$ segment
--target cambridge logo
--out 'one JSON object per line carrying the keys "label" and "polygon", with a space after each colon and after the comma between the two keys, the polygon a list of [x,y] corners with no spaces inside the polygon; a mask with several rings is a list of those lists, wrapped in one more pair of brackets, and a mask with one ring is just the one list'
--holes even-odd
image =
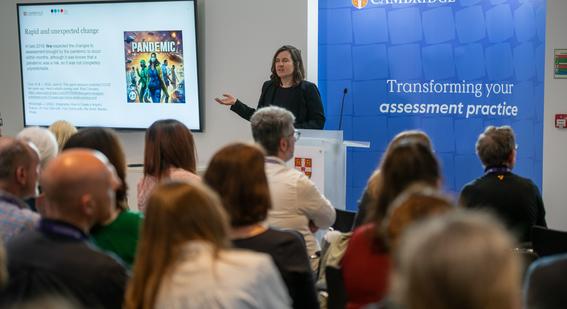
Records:
{"label": "cambridge logo", "polygon": [[368,2],[368,0],[352,0],[352,2],[353,6],[359,9],[361,9],[367,6]]}

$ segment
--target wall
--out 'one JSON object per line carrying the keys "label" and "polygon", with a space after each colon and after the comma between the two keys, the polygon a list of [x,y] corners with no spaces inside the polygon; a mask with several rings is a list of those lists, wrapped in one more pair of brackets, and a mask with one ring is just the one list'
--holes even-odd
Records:
{"label": "wall", "polygon": [[567,144],[566,141],[567,129],[555,129],[554,124],[554,115],[558,113],[567,113],[567,80],[553,79],[553,57],[554,49],[567,49],[567,35],[565,31],[567,27],[567,1],[561,0],[548,0],[547,7],[547,20],[545,94],[544,123],[544,149],[543,172],[543,194],[547,215],[547,223],[551,227],[567,231],[567,195],[565,175],[567,175],[567,164],[565,160],[567,152]]}

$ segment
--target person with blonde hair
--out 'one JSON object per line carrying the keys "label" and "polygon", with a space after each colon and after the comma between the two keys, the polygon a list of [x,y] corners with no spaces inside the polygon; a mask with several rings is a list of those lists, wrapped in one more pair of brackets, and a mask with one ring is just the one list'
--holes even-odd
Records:
{"label": "person with blonde hair", "polygon": [[125,309],[154,308],[289,308],[290,301],[281,278],[269,256],[254,252],[229,249],[228,226],[228,219],[216,194],[199,182],[175,182],[171,181],[158,185],[149,198],[141,237],[133,270],[133,276],[128,286],[125,301]]}
{"label": "person with blonde hair", "polygon": [[71,136],[77,132],[77,128],[69,122],[65,120],[58,120],[51,124],[48,128],[55,136],[60,152],[67,141]]}
{"label": "person with blonde hair", "polygon": [[459,211],[454,213],[429,220],[411,228],[402,238],[399,253],[394,261],[393,279],[391,295],[394,303],[408,309],[450,309],[454,308],[473,309],[514,309],[521,308],[521,275],[519,258],[513,252],[515,241],[494,218],[486,214]]}

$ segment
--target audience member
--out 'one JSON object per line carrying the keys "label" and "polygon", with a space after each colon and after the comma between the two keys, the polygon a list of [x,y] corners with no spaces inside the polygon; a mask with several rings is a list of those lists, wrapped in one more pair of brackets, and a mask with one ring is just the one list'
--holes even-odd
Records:
{"label": "audience member", "polygon": [[563,309],[567,303],[567,294],[563,291],[567,285],[567,254],[560,254],[546,257],[537,260],[532,264],[528,270],[524,287],[525,305],[526,309]]}
{"label": "audience member", "polygon": [[318,302],[314,286],[313,277],[303,238],[300,234],[294,231],[286,231],[268,227],[264,222],[271,207],[271,199],[264,167],[264,153],[256,146],[238,143],[224,147],[214,155],[204,176],[204,181],[220,195],[223,206],[230,218],[230,236],[235,247],[266,253],[271,255],[283,278],[292,299],[294,308],[318,308]]}
{"label": "audience member", "polygon": [[69,122],[64,120],[58,120],[51,124],[48,129],[55,135],[58,146],[60,151],[62,150],[64,145],[71,136],[77,132],[76,127]]}
{"label": "audience member", "polygon": [[[38,149],[40,161],[40,172],[45,167],[47,163],[55,157],[59,151],[58,145],[54,135],[48,129],[37,127],[28,127],[19,132],[16,137],[17,139],[32,143]],[[36,204],[36,197],[34,196],[24,200],[31,210],[38,211]],[[38,192],[41,192],[41,188],[38,187]]]}
{"label": "audience member", "polygon": [[37,193],[40,159],[37,151],[34,147],[25,142],[6,137],[0,137],[0,237],[5,242],[12,238],[16,235],[26,230],[31,230],[39,219],[39,215],[30,210],[24,200],[28,198],[35,197]]}
{"label": "audience member", "polygon": [[199,182],[168,182],[158,186],[149,197],[146,217],[143,224],[141,240],[133,270],[133,277],[128,287],[124,308],[288,308],[290,301],[281,278],[269,256],[259,253],[229,249],[228,228],[227,217],[216,194]]}
{"label": "audience member", "polygon": [[55,157],[59,151],[57,142],[55,137],[53,133],[47,129],[39,127],[28,127],[19,132],[16,137],[18,139],[33,143],[37,148],[39,152],[41,170],[45,167],[47,163]]}
{"label": "audience member", "polygon": [[435,188],[428,185],[418,183],[411,186],[392,202],[383,224],[383,231],[384,239],[390,253],[396,252],[398,246],[399,240],[408,227],[425,219],[454,211],[456,208],[450,198],[444,195]]}
{"label": "audience member", "polygon": [[126,161],[123,148],[116,134],[111,129],[95,128],[82,129],[82,130],[70,137],[63,149],[80,148],[94,149],[105,155],[113,166],[121,182],[116,191],[115,203],[112,207],[111,216],[108,221],[94,227],[91,231],[91,235],[96,245],[101,249],[115,253],[129,266],[133,265],[142,219],[141,213],[128,211],[126,173]]}
{"label": "audience member", "polygon": [[1,294],[2,301],[15,304],[28,301],[37,297],[58,295],[73,298],[86,307],[121,308],[127,276],[124,266],[111,257],[92,247],[88,240],[88,232],[94,225],[108,221],[115,198],[114,190],[119,186],[119,181],[112,166],[102,154],[89,150],[68,150],[49,162],[41,176],[41,183],[44,191],[40,199],[44,199],[45,213],[36,230],[26,231],[7,243],[8,267],[10,277],[8,285]]}
{"label": "audience member", "polygon": [[376,202],[369,211],[369,223],[363,225],[354,231],[342,260],[341,265],[348,298],[348,308],[359,308],[367,304],[381,300],[387,294],[390,269],[390,257],[383,234],[383,222],[390,205],[402,192],[415,182],[421,182],[430,186],[437,187],[440,183],[441,172],[437,161],[429,146],[414,138],[408,138],[394,145],[390,151],[386,153],[381,166],[381,184],[378,190],[378,196]]}
{"label": "audience member", "polygon": [[193,136],[188,128],[182,123],[176,120],[170,119],[165,120],[159,120],[155,122],[147,129],[145,137],[144,164],[144,176],[137,185],[137,193],[138,207],[140,211],[144,211],[149,196],[154,187],[160,182],[167,179],[186,181],[200,180],[200,178],[196,173],[196,151]]}
{"label": "audience member", "polygon": [[495,127],[490,125],[479,137],[476,144],[476,152],[485,169],[484,175],[472,181],[463,187],[460,197],[460,203],[467,208],[480,208],[492,211],[502,220],[505,225],[517,238],[521,242],[531,242],[531,229],[532,225],[546,226],[544,205],[538,188],[532,181],[512,173],[516,160],[517,153],[514,133],[511,127],[507,126]]}
{"label": "audience member", "polygon": [[19,303],[9,307],[8,309],[88,309],[71,299],[61,296],[45,296],[37,298],[31,300]]}
{"label": "audience member", "polygon": [[[380,167],[378,167],[369,178],[368,182],[359,202],[358,209],[355,219],[354,228],[361,226],[367,219],[368,209],[373,207],[371,205],[376,203],[378,196],[378,190],[381,184],[380,171]],[[407,130],[399,133],[391,140],[387,147],[383,158],[387,157],[393,146],[408,138],[413,138],[421,141],[430,148],[432,148],[431,142],[428,135],[424,132],[419,130]]]}
{"label": "audience member", "polygon": [[8,280],[7,259],[5,247],[5,245],[0,239],[0,292],[7,284]]}
{"label": "audience member", "polygon": [[[294,117],[292,113],[282,108],[274,106],[260,108],[251,118],[252,133],[254,140],[264,148],[267,154],[265,168],[272,197],[273,206],[268,215],[268,223],[275,227],[293,229],[301,233],[306,241],[307,251],[310,256],[315,256],[320,249],[314,234],[319,229],[326,229],[334,223],[336,214],[332,205],[318,190],[314,184],[305,174],[287,166],[285,162],[293,158],[296,141],[299,137],[299,132],[294,129]],[[318,259],[312,259],[312,269],[316,270],[318,266]]]}
{"label": "audience member", "polygon": [[514,243],[511,236],[490,216],[483,214],[473,214],[462,211],[433,219],[413,227],[404,235],[400,244],[400,250],[394,262],[394,273],[392,285],[392,297],[395,303],[407,309],[450,309],[455,308],[478,309],[514,309],[521,308],[520,263],[517,256],[513,253]]}

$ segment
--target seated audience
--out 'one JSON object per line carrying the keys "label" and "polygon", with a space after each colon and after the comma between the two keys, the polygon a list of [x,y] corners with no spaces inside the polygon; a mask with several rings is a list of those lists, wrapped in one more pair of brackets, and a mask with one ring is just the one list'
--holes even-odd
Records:
{"label": "seated audience", "polygon": [[280,276],[269,256],[259,253],[229,249],[228,226],[228,219],[216,194],[199,182],[166,182],[155,189],[149,198],[140,242],[131,280],[127,289],[125,308],[259,308],[289,308],[290,300]]}
{"label": "seated audience", "polygon": [[225,146],[214,155],[204,176],[204,181],[220,195],[223,206],[230,218],[230,236],[235,247],[266,253],[272,257],[286,284],[293,303],[293,308],[319,308],[313,280],[313,276],[304,241],[301,235],[294,231],[286,231],[268,227],[264,222],[271,207],[271,199],[264,167],[264,154],[258,147],[240,143]]}
{"label": "seated audience", "polygon": [[28,127],[19,132],[16,137],[18,139],[33,143],[37,148],[39,152],[40,162],[40,166],[42,170],[50,160],[51,160],[58,154],[59,150],[57,142],[55,137],[52,132],[47,129],[39,127]]}
{"label": "seated audience", "polygon": [[525,304],[525,308],[530,309],[558,309],[565,308],[567,301],[567,296],[564,292],[565,287],[567,287],[567,254],[561,254],[545,257],[537,260],[529,267],[524,288]]}
{"label": "seated audience", "polygon": [[498,223],[488,215],[463,212],[456,212],[451,214],[430,220],[411,228],[403,237],[394,264],[392,287],[392,299],[397,305],[407,309],[451,309],[456,308],[479,309],[521,309],[520,264],[517,256],[513,253],[514,243],[511,236]]}
{"label": "seated audience", "polygon": [[37,229],[24,232],[7,243],[9,279],[8,286],[0,293],[0,299],[5,303],[19,304],[41,296],[61,296],[67,298],[73,298],[87,308],[121,308],[127,277],[126,269],[121,263],[91,246],[88,239],[89,230],[95,225],[108,221],[115,198],[114,191],[120,184],[113,167],[101,153],[88,150],[68,150],[49,162],[41,176],[41,184],[44,191],[40,199],[44,199],[44,213]]}
{"label": "seated audience", "polygon": [[40,161],[38,153],[34,147],[25,142],[6,137],[0,137],[0,237],[5,242],[17,235],[26,230],[32,230],[39,219],[39,215],[31,210],[24,201],[25,199],[35,197],[38,190],[39,165]]}
{"label": "seated audience", "polygon": [[188,128],[182,123],[176,120],[171,119],[155,121],[147,130],[145,136],[144,163],[144,176],[137,185],[137,191],[138,209],[143,212],[147,203],[148,198],[155,186],[160,182],[168,179],[185,181],[200,180],[200,178],[196,173],[196,151],[193,136]]}
{"label": "seated audience", "polygon": [[91,235],[96,245],[101,249],[112,252],[121,258],[129,267],[133,264],[142,220],[141,214],[137,212],[128,211],[126,172],[126,161],[122,146],[116,134],[111,129],[95,128],[82,129],[82,130],[70,137],[63,149],[80,148],[86,148],[100,151],[101,153],[105,155],[113,166],[121,182],[120,186],[116,190],[115,202],[112,206],[111,218],[107,221],[95,226],[91,231]]}
{"label": "seated audience", "polygon": [[4,243],[0,240],[0,292],[7,284],[8,280],[7,259],[5,247]]}
{"label": "seated audience", "polygon": [[532,225],[546,226],[544,205],[538,188],[532,181],[512,173],[516,160],[517,153],[514,133],[511,127],[507,126],[495,127],[490,125],[479,137],[476,144],[476,152],[484,167],[484,175],[472,181],[463,187],[460,196],[460,202],[464,207],[485,209],[493,212],[517,238],[519,242],[531,242],[531,229]]}
{"label": "seated audience", "polygon": [[421,182],[430,186],[437,187],[440,183],[441,172],[437,161],[429,146],[417,139],[409,138],[401,141],[385,154],[380,170],[380,185],[376,202],[369,211],[369,223],[363,225],[354,231],[345,253],[341,262],[342,271],[348,298],[348,308],[359,308],[367,304],[379,301],[385,296],[388,289],[388,282],[390,271],[390,256],[383,233],[383,222],[391,203],[406,189],[415,182]]}
{"label": "seated audience", "polygon": [[[326,229],[334,223],[336,214],[332,205],[318,190],[314,184],[305,174],[287,166],[286,162],[293,158],[295,144],[300,135],[293,126],[294,118],[292,113],[282,108],[274,106],[260,108],[251,118],[252,133],[254,140],[262,146],[267,154],[265,161],[265,169],[272,198],[272,208],[269,212],[267,221],[271,226],[296,230],[302,234],[306,242],[307,250],[310,257],[316,256],[316,252],[321,249],[313,233],[320,229]],[[318,259],[312,259],[312,270],[318,270]]]}
{"label": "seated audience", "polygon": [[58,146],[60,152],[65,144],[70,137],[77,132],[76,127],[69,122],[64,120],[58,120],[51,124],[48,129],[55,135]]}
{"label": "seated audience", "polygon": [[[378,189],[380,186],[380,168],[377,168],[368,179],[368,182],[359,202],[354,224],[354,228],[358,227],[365,223],[367,219],[368,209],[372,207],[371,205],[375,204],[378,196]],[[421,141],[430,148],[432,148],[431,142],[428,135],[424,132],[419,130],[409,130],[407,131],[403,131],[399,133],[391,140],[386,149],[384,158],[387,157],[387,153],[396,145],[400,142],[408,138],[414,138]]]}
{"label": "seated audience", "polygon": [[393,201],[385,218],[382,226],[383,230],[384,239],[390,253],[395,253],[397,249],[400,238],[408,229],[412,225],[429,218],[454,211],[456,208],[450,198],[444,195],[432,186],[419,183],[416,183],[403,192],[400,196]]}
{"label": "seated audience", "polygon": [[[54,135],[48,129],[37,127],[28,127],[19,132],[16,137],[17,139],[33,143],[38,150],[40,159],[40,172],[45,167],[47,163],[55,157],[59,151],[58,145]],[[26,202],[32,211],[37,211],[36,204],[36,200],[35,196],[30,198],[26,199]],[[41,188],[38,188],[38,192],[41,192]]]}

